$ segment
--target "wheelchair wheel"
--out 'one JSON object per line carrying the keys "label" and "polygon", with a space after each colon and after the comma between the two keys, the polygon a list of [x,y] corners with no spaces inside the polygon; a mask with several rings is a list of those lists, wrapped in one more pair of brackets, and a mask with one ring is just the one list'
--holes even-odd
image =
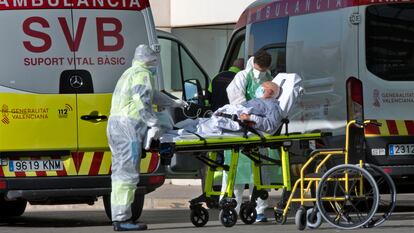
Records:
{"label": "wheelchair wheel", "polygon": [[243,203],[240,208],[240,219],[246,224],[252,224],[256,221],[257,213],[254,205],[249,202],[245,203]]}
{"label": "wheelchair wheel", "polygon": [[364,226],[370,228],[375,227],[381,224],[387,220],[391,215],[395,207],[396,203],[396,188],[394,183],[390,175],[386,173],[379,167],[375,165],[371,164],[364,164],[363,166],[374,178],[378,187],[380,193],[379,204],[377,212],[368,224]]}
{"label": "wheelchair wheel", "polygon": [[283,216],[283,209],[275,209],[274,212],[275,220],[277,224],[282,225],[286,223],[287,218],[284,214]]}
{"label": "wheelchair wheel", "polygon": [[209,218],[209,214],[207,210],[204,207],[200,206],[196,206],[191,209],[190,219],[194,226],[199,227],[203,227],[208,222]]}
{"label": "wheelchair wheel", "polygon": [[237,217],[238,218],[236,210],[233,208],[229,208],[231,209],[222,209],[219,214],[219,218],[223,226],[227,227],[231,227],[235,225],[237,221]]}
{"label": "wheelchair wheel", "polygon": [[311,208],[306,211],[306,226],[311,229],[315,229],[319,228],[322,223],[322,217],[320,213],[317,209],[318,208]]}
{"label": "wheelchair wheel", "polygon": [[[326,220],[331,225],[341,229],[353,229],[361,227],[368,223],[375,214],[378,207],[379,197],[379,191],[374,179],[367,170],[361,168],[355,165],[343,164],[345,165],[339,165],[327,171],[321,179],[317,191],[317,206],[324,220]],[[348,182],[344,181],[346,176],[348,177]]]}
{"label": "wheelchair wheel", "polygon": [[306,219],[306,210],[302,205],[297,211],[295,215],[295,224],[298,230],[304,230],[306,227],[307,220]]}

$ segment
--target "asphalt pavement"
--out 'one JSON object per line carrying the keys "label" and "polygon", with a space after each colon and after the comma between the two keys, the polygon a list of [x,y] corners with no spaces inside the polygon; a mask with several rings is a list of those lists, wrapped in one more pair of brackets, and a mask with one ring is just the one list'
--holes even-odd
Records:
{"label": "asphalt pavement", "polygon": [[[167,183],[154,191],[146,195],[144,203],[144,210],[155,209],[185,209],[189,208],[189,201],[194,198],[198,196],[202,193],[202,189],[200,185],[175,185]],[[92,207],[86,204],[68,205],[54,205],[49,206],[41,205],[28,205],[26,212],[27,211],[33,211],[68,210],[104,210],[102,199],[100,198]],[[280,191],[270,191],[270,205],[272,206],[280,197]],[[243,198],[247,200],[249,194],[248,190],[245,190]]]}
{"label": "asphalt pavement", "polygon": [[[190,214],[188,207],[188,201],[201,193],[201,187],[198,185],[173,185],[167,183],[154,192],[146,195],[145,206],[140,221],[147,223],[150,232],[171,233],[183,233],[187,232],[208,233],[245,233],[264,233],[280,231],[285,233],[298,232],[294,223],[294,213],[289,215],[286,225],[275,225],[272,208],[267,209],[266,214],[270,221],[266,223],[258,223],[251,225],[245,225],[239,219],[235,226],[231,228],[224,228],[218,220],[218,210],[214,209],[209,209],[210,220],[205,227],[197,228],[192,225],[189,218]],[[7,233],[96,233],[113,232],[111,224],[104,212],[104,210],[101,199],[94,206],[82,205],[36,206],[28,206],[27,210],[22,217],[7,219],[0,219],[0,233]],[[392,232],[405,233],[414,233],[414,195],[398,195],[398,205],[397,212],[393,213],[389,221],[377,228],[369,229],[358,229],[345,232],[357,232],[388,233]],[[325,223],[316,231],[321,232],[337,232],[341,231]],[[270,194],[270,206],[274,206],[274,203],[280,199],[280,192],[272,191]],[[246,190],[244,198],[248,198],[248,193]]]}

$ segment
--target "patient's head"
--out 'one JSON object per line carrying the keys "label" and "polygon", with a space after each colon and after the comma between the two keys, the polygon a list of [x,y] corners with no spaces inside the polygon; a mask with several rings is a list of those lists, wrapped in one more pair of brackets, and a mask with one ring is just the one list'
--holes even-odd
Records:
{"label": "patient's head", "polygon": [[281,90],[279,86],[275,83],[271,81],[268,81],[261,84],[261,88],[258,88],[256,92],[256,97],[259,98],[265,99],[278,98]]}

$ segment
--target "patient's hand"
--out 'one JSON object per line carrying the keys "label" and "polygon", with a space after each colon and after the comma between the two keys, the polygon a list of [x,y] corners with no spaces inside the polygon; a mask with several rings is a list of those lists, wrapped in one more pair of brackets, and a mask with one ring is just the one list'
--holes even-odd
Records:
{"label": "patient's hand", "polygon": [[250,121],[250,115],[248,114],[242,113],[240,116],[240,120],[246,121]]}

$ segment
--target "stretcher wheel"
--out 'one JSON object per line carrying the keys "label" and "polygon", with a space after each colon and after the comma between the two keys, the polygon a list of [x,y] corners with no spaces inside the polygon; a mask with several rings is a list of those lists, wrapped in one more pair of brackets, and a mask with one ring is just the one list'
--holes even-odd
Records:
{"label": "stretcher wheel", "polygon": [[237,217],[238,218],[236,210],[233,208],[229,208],[231,209],[222,209],[219,214],[219,218],[223,226],[227,227],[231,227],[235,225],[237,221]]}
{"label": "stretcher wheel", "polygon": [[311,229],[315,229],[319,228],[322,223],[322,217],[319,211],[314,209],[315,208],[311,208],[306,211],[306,226]]}
{"label": "stretcher wheel", "polygon": [[373,176],[375,180],[381,195],[379,201],[380,205],[378,208],[377,212],[374,216],[368,223],[365,227],[370,228],[375,227],[381,224],[387,220],[391,215],[395,207],[396,203],[396,188],[394,183],[390,175],[386,173],[379,167],[375,165],[371,164],[364,164],[363,167]]}
{"label": "stretcher wheel", "polygon": [[306,210],[302,205],[297,211],[295,215],[295,224],[298,230],[304,230],[306,227],[307,220],[306,219]]}
{"label": "stretcher wheel", "polygon": [[243,203],[240,208],[240,219],[246,224],[252,224],[256,221],[257,213],[255,206],[249,203]]}
{"label": "stretcher wheel", "polygon": [[281,209],[275,209],[274,212],[275,220],[277,224],[281,225],[285,224],[287,219],[285,215],[283,215],[283,210]]}
{"label": "stretcher wheel", "polygon": [[191,209],[190,219],[194,226],[199,227],[203,227],[208,222],[209,218],[209,214],[207,210],[203,207],[202,206],[198,206]]}
{"label": "stretcher wheel", "polygon": [[379,196],[378,188],[373,177],[372,177],[368,171],[355,165],[344,164],[336,166],[327,171],[322,177],[317,190],[317,205],[323,219],[333,226],[342,229],[355,229],[364,226],[369,223],[378,208]]}

